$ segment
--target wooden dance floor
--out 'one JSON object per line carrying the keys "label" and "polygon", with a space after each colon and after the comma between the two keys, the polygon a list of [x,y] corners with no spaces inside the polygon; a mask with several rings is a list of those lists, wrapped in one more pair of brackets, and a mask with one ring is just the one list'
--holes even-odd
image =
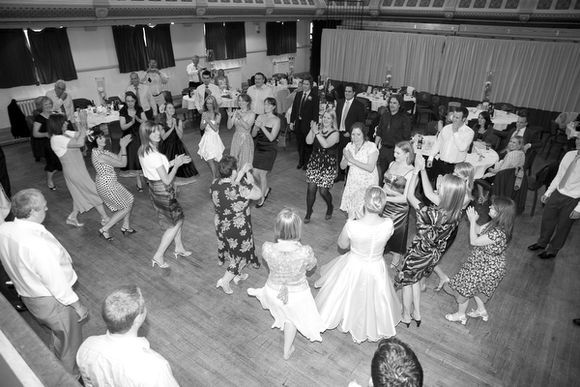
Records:
{"label": "wooden dance floor", "polygon": [[[249,269],[249,280],[232,286],[235,294],[228,296],[214,286],[225,270],[217,265],[213,212],[209,194],[210,170],[196,154],[200,134],[188,127],[184,138],[200,174],[195,184],[179,188],[179,200],[185,210],[184,245],[195,253],[190,257],[177,260],[172,257],[173,245],[165,256],[172,268],[167,272],[151,268],[151,259],[161,235],[147,192],[137,193],[134,179],[119,179],[136,195],[132,226],[139,232],[123,238],[119,224],[110,234],[116,239],[110,243],[98,237],[99,215],[94,210],[78,218],[87,225],[79,229],[64,224],[73,204],[60,172],[55,179],[58,191],[47,190],[42,163],[35,163],[28,142],[4,147],[14,193],[22,188],[39,188],[47,198],[49,208],[45,225],[71,253],[79,279],[77,290],[82,302],[89,307],[91,317],[84,327],[84,336],[103,334],[106,329],[100,315],[100,304],[105,295],[118,285],[134,283],[140,286],[147,301],[148,319],[144,331],[153,348],[168,360],[181,386],[345,386],[354,378],[365,387],[370,375],[370,362],[377,343],[354,344],[350,335],[335,330],[324,332],[322,343],[311,343],[298,334],[295,344],[296,349],[289,362],[282,359],[283,332],[270,328],[273,320],[268,311],[262,309],[258,300],[245,294],[248,287],[261,287],[267,279],[267,268]],[[443,315],[456,311],[453,297],[433,292],[438,280],[434,276],[427,280],[427,291],[422,294],[422,324],[420,328],[399,326],[396,335],[413,348],[424,368],[426,386],[572,386],[580,381],[580,328],[572,324],[572,318],[580,318],[580,222],[575,223],[566,246],[556,259],[543,261],[525,248],[538,237],[542,209],[539,205],[535,217],[530,217],[531,193],[525,214],[517,219],[514,237],[508,250],[508,274],[488,305],[489,321],[470,319],[466,326],[446,321]],[[273,190],[263,209],[252,208],[252,221],[258,254],[264,241],[272,240],[275,215],[283,206],[293,206],[305,213],[306,186],[304,171],[295,169],[297,158],[294,140],[286,151],[281,148],[269,181]],[[311,223],[304,227],[303,243],[312,245],[320,266],[338,255],[336,240],[346,219],[337,209],[331,221],[324,221],[325,206],[322,198],[318,197]],[[468,226],[463,222],[455,244],[440,264],[446,273],[453,275],[470,250],[467,238]],[[331,189],[335,208],[340,207],[341,183]],[[222,128],[222,139],[229,150],[232,132]],[[320,273],[316,271],[309,280],[312,285]],[[24,317],[40,332],[25,312]]]}

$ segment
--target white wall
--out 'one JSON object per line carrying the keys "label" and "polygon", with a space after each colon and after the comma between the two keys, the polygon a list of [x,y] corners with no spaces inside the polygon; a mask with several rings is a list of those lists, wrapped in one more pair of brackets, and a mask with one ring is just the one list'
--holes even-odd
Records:
{"label": "white wall", "polygon": [[[111,27],[105,27],[77,28],[69,28],[67,31],[78,78],[77,80],[67,82],[67,91],[75,98],[87,98],[95,101],[99,100],[95,78],[104,77],[107,96],[121,95],[128,84],[129,74],[120,74]],[[219,61],[214,64],[216,68],[225,68],[233,88],[241,88],[241,83],[249,78],[256,72],[260,71],[270,76],[275,70],[273,61],[285,61],[288,56],[266,56],[265,22],[247,22],[245,26],[247,58],[233,61]],[[182,89],[188,84],[185,68],[194,54],[201,56],[203,62],[206,49],[202,22],[188,25],[176,24],[170,27],[176,66],[162,70],[171,76],[167,87],[173,94],[180,94]],[[294,72],[308,71],[310,56],[309,21],[298,21],[297,26],[297,54],[291,54],[295,57]],[[6,107],[12,99],[28,99],[43,95],[54,85],[41,85],[0,89],[0,106]],[[10,125],[6,108],[0,110],[0,130],[8,130]]]}

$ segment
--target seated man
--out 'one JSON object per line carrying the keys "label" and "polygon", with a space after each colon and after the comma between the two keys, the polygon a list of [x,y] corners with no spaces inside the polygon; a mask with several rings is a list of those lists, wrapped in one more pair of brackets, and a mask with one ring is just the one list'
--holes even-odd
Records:
{"label": "seated man", "polygon": [[77,360],[85,386],[89,387],[110,386],[139,386],[174,387],[179,385],[173,376],[169,363],[160,355],[150,348],[150,344],[146,338],[138,337],[138,331],[145,321],[147,312],[141,290],[135,285],[129,285],[118,288],[105,298],[102,308],[102,316],[108,329],[105,335],[89,337],[80,347],[77,354]]}
{"label": "seated man", "polygon": [[501,141],[498,152],[501,158],[508,150],[507,147],[511,139],[517,136],[521,136],[523,139],[523,150],[526,155],[526,166],[528,166],[528,162],[532,159],[534,155],[542,145],[539,132],[528,127],[528,115],[527,110],[523,109],[518,112],[518,118],[515,124],[511,124],[503,131],[494,131],[494,134],[501,138]]}

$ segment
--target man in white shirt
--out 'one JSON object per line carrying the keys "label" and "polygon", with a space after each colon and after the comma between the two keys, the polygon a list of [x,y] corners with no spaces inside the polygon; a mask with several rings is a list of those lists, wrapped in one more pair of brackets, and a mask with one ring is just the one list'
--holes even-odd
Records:
{"label": "man in white shirt", "polygon": [[[452,114],[452,123],[443,127],[436,140],[427,162],[427,167],[432,168],[431,177],[453,173],[455,164],[465,161],[470,146],[473,140],[474,135],[474,131],[465,124],[468,115],[468,111],[464,106]],[[433,160],[438,156],[438,160]]]}
{"label": "man in white shirt", "polygon": [[203,70],[199,65],[199,61],[200,59],[198,55],[194,55],[192,58],[192,62],[186,66],[186,72],[188,76],[189,80],[189,88],[196,88],[201,85],[201,71]]}
{"label": "man in white shirt", "polygon": [[164,92],[166,88],[165,86],[170,78],[166,74],[160,71],[157,67],[157,62],[154,58],[149,61],[149,66],[141,82],[149,86],[152,94],[155,100],[157,105],[159,106],[165,103]]}
{"label": "man in white shirt", "polygon": [[264,113],[264,100],[269,97],[275,98],[273,91],[271,87],[265,84],[266,78],[264,74],[259,72],[254,75],[255,84],[248,88],[247,93],[252,99],[252,104],[251,108],[253,112],[257,115]]}
{"label": "man in white shirt", "polygon": [[47,91],[46,96],[52,100],[53,104],[53,109],[58,112],[66,115],[68,120],[73,120],[74,114],[74,107],[73,103],[72,98],[66,91],[66,83],[62,80],[57,80],[53,88],[55,89]]}
{"label": "man in white shirt", "polygon": [[546,205],[542,216],[540,236],[537,242],[527,248],[532,251],[543,250],[538,256],[543,259],[550,259],[556,257],[557,253],[564,245],[573,224],[575,220],[580,218],[580,138],[576,137],[576,146],[577,150],[570,151],[566,153],[560,163],[558,171],[552,182],[540,200]]}
{"label": "man in white shirt", "polygon": [[0,259],[15,288],[32,315],[43,325],[47,326],[52,334],[52,348],[56,356],[62,363],[65,369],[75,377],[79,376],[75,358],[78,349],[82,341],[82,335],[80,322],[88,316],[88,309],[81,304],[78,296],[72,288],[77,280],[77,275],[73,269],[71,257],[59,242],[42,224],[46,216],[47,202],[38,189],[26,189],[16,193],[12,199],[12,210],[16,220],[0,225]]}
{"label": "man in white shirt", "polygon": [[138,74],[135,72],[130,73],[130,84],[125,91],[131,91],[137,96],[139,104],[143,109],[147,119],[152,120],[156,116],[158,111],[157,104],[150,90],[149,86],[145,84],[141,84]]}
{"label": "man in white shirt", "polygon": [[105,335],[89,337],[80,347],[77,355],[77,359],[85,386],[90,387],[123,386],[158,387],[178,387],[168,362],[159,354],[150,348],[150,344],[146,338],[138,336],[138,331],[146,319],[147,311],[141,291],[136,285],[129,285],[118,288],[105,298],[102,309],[102,316],[108,329]]}
{"label": "man in white shirt", "polygon": [[221,92],[218,86],[213,83],[211,77],[211,72],[208,70],[204,70],[202,73],[202,84],[198,86],[194,93],[195,103],[196,107],[200,114],[204,111],[204,104],[206,99],[211,95],[216,99],[218,106],[221,106],[222,100],[221,96]]}

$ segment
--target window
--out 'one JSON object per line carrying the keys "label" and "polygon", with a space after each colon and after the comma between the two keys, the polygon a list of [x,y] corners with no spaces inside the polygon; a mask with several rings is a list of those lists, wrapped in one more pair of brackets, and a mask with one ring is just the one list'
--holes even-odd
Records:
{"label": "window", "polygon": [[147,69],[147,64],[149,59],[156,59],[159,68],[175,67],[175,62],[170,32],[170,24],[161,24],[154,26],[114,26],[112,27],[116,53],[118,59],[120,72],[125,73]]}
{"label": "window", "polygon": [[243,22],[227,22],[222,23],[205,23],[205,36],[206,48],[213,51],[214,55],[214,60],[224,60],[242,58],[246,57],[245,27]]}
{"label": "window", "polygon": [[267,55],[278,55],[292,53],[296,53],[296,22],[266,22],[266,29]]}

